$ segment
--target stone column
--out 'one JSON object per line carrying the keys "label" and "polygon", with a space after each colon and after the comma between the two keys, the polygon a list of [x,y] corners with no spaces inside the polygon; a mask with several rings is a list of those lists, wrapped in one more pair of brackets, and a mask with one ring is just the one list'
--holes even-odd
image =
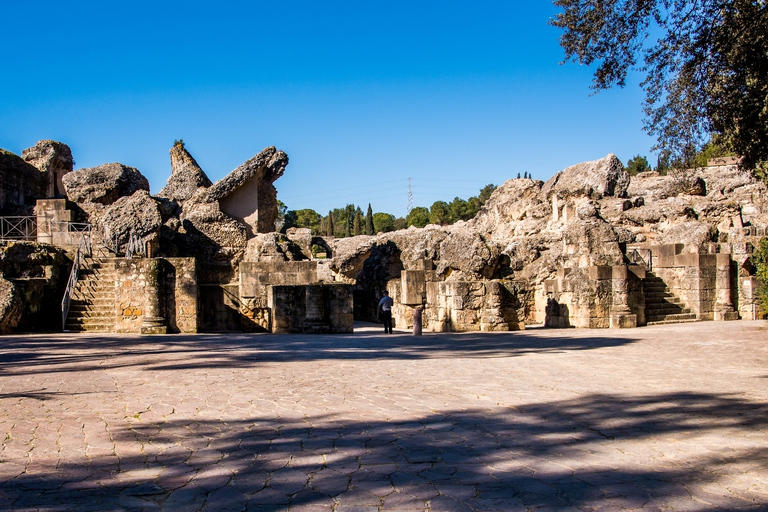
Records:
{"label": "stone column", "polygon": [[637,327],[637,316],[631,313],[629,305],[629,292],[628,281],[630,273],[626,265],[612,266],[612,297],[613,301],[610,310],[610,328],[632,328]]}
{"label": "stone column", "polygon": [[737,320],[739,315],[734,309],[731,299],[731,285],[730,264],[731,260],[729,254],[716,254],[716,301],[714,311],[714,320],[721,321]]}
{"label": "stone column", "polygon": [[161,308],[161,295],[163,292],[162,266],[161,259],[147,259],[147,273],[145,295],[145,308],[144,315],[140,330],[141,334],[167,334],[167,329],[165,323],[165,319],[162,315]]}

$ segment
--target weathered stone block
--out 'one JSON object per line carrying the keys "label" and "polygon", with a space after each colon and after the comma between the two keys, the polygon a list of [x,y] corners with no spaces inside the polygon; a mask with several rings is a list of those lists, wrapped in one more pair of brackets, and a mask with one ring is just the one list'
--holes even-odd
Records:
{"label": "weathered stone block", "polygon": [[425,274],[423,270],[404,270],[401,274],[401,290],[402,294],[400,303],[410,305],[421,305],[424,300],[423,296],[426,290]]}
{"label": "weathered stone block", "polygon": [[594,280],[605,280],[612,279],[613,271],[611,266],[593,266],[595,265],[589,267],[589,279]]}

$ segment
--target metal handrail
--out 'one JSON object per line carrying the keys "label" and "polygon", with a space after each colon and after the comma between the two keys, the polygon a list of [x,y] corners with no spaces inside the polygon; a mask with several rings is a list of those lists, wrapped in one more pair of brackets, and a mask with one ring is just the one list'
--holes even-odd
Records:
{"label": "metal handrail", "polygon": [[22,240],[33,241],[37,240],[37,217],[33,216],[5,216],[0,218],[0,240]]}
{"label": "metal handrail", "polygon": [[62,330],[65,331],[66,321],[71,303],[71,296],[78,279],[81,262],[84,255],[91,256],[91,238],[89,229],[88,235],[82,237],[75,254],[72,268],[64,293],[61,305],[62,315]]}
{"label": "metal handrail", "polygon": [[129,235],[125,256],[127,258],[131,258],[135,255],[143,256],[145,251],[143,243],[141,237],[140,237],[132,231],[131,231]]}
{"label": "metal handrail", "polygon": [[634,248],[628,256],[630,263],[636,265],[641,264],[645,266],[649,271],[652,271],[652,249],[640,249]]}

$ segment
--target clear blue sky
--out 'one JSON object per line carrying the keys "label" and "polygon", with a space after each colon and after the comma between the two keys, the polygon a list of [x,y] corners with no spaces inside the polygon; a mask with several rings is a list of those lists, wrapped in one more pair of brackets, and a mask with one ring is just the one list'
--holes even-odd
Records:
{"label": "clear blue sky", "polygon": [[57,139],[72,147],[77,169],[115,161],[138,168],[149,180],[153,194],[161,190],[170,174],[169,148],[179,138],[214,182],[270,144],[287,152],[291,163],[276,184],[278,196],[291,209],[312,208],[321,213],[351,203],[402,216],[406,213],[408,176],[413,180],[414,205],[429,206],[435,201],[471,197],[488,183],[500,184],[524,171],[543,181],[565,166],[615,153],[624,162],[636,154],[649,155],[653,141],[642,131],[641,92],[635,79],[622,88],[590,96],[591,68],[559,64],[564,55],[557,42],[559,31],[546,23],[557,11],[549,1],[438,2],[256,1],[229,2],[0,0],[3,23],[0,89],[0,147],[18,153],[41,139]]}

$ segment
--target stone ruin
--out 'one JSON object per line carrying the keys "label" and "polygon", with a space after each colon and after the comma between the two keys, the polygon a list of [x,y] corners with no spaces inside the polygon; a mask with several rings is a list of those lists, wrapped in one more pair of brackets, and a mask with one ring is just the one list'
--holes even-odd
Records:
{"label": "stone ruin", "polygon": [[[289,157],[273,147],[267,148],[214,184],[180,142],[171,147],[171,177],[157,196],[150,195],[148,182],[137,169],[116,162],[74,171],[70,149],[59,142],[42,141],[19,157],[0,150],[0,214],[36,219],[33,241],[6,241],[0,257],[0,332],[61,329],[61,301],[74,260],[79,273],[67,292],[72,302],[63,320],[66,329],[132,333],[217,332],[227,331],[326,333],[352,333],[354,320],[376,321],[376,305],[385,289],[395,301],[393,316],[397,328],[411,328],[414,310],[421,309],[425,331],[508,331],[539,323],[549,327],[628,328],[658,323],[710,320],[754,319],[764,314],[754,298],[758,284],[748,258],[768,227],[768,192],[765,185],[730,161],[716,161],[709,167],[660,175],[651,171],[630,178],[615,155],[565,168],[547,181],[515,178],[498,187],[475,218],[466,222],[339,239],[314,235],[307,229],[291,229],[285,234],[276,233],[277,193],[273,184],[285,171]],[[317,259],[312,246],[324,247],[327,258]],[[91,242],[85,258],[80,256],[85,240]]]}

